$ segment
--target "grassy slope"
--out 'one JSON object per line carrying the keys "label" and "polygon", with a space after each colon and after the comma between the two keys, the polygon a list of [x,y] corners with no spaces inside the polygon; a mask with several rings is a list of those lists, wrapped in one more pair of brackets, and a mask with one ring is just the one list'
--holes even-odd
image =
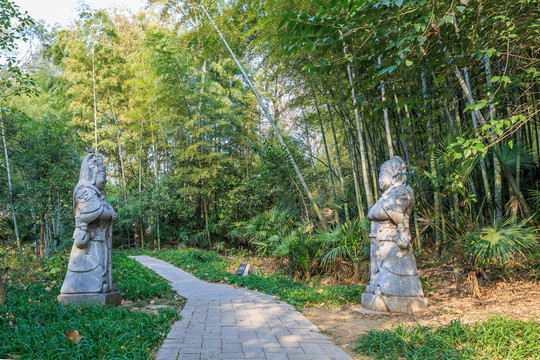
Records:
{"label": "grassy slope", "polygon": [[215,252],[196,249],[186,249],[184,250],[176,250],[145,252],[145,254],[161,259],[187,271],[199,278],[208,281],[232,284],[273,295],[295,306],[302,306],[309,304],[341,305],[348,303],[358,303],[362,292],[364,288],[360,286],[321,286],[316,284],[312,288],[300,282],[294,281],[284,276],[272,274],[267,276],[252,275],[246,276],[238,276],[227,271],[230,260],[219,256]]}
{"label": "grassy slope", "polygon": [[433,328],[424,326],[410,327],[399,326],[390,330],[377,331],[373,330],[369,333],[359,338],[355,350],[363,354],[371,356],[377,359],[442,359],[447,360],[472,359],[540,359],[540,322],[515,320],[502,317],[495,317],[485,321],[479,322],[471,326],[462,323],[458,320],[454,320],[447,325],[439,328]]}
{"label": "grassy slope", "polygon": [[[120,307],[87,306],[83,307],[63,306],[57,303],[56,299],[62,282],[64,270],[50,276],[40,277],[44,272],[36,272],[35,276],[38,280],[31,284],[21,284],[13,280],[6,285],[8,302],[0,306],[0,358],[7,358],[19,355],[21,359],[71,359],[80,358],[91,359],[95,358],[112,359],[148,359],[157,346],[161,344],[173,321],[178,318],[176,309],[164,309],[155,314],[133,311]],[[157,298],[174,297],[175,293],[166,281],[133,260],[125,257],[114,257],[114,274],[118,279],[119,288],[123,294],[123,299],[149,301]],[[78,331],[82,337],[78,344],[67,339],[66,332]]]}

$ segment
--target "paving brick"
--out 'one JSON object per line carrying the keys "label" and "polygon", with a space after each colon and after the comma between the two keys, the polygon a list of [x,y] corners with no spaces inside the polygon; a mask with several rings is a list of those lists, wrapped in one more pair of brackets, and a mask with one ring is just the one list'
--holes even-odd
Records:
{"label": "paving brick", "polygon": [[173,339],[165,339],[164,344],[163,342],[162,348],[166,348],[179,349],[183,344],[183,342],[179,340]]}
{"label": "paving brick", "polygon": [[178,348],[175,349],[161,348],[158,353],[155,359],[156,360],[176,360],[178,355]]}
{"label": "paving brick", "polygon": [[179,354],[178,359],[179,360],[200,360],[201,358],[200,354]]}
{"label": "paving brick", "polygon": [[266,353],[266,359],[269,360],[287,360],[290,358],[286,355],[288,354],[280,353]]}
{"label": "paving brick", "polygon": [[244,357],[245,359],[264,358],[262,359],[266,358],[265,353],[262,349],[263,348],[251,348],[247,349],[245,347],[243,353],[244,353]]}

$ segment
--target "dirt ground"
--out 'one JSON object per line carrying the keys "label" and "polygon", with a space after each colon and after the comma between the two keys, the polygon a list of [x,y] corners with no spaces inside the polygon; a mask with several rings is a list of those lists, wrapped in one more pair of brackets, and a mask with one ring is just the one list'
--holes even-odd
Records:
{"label": "dirt ground", "polygon": [[469,291],[460,292],[452,282],[446,283],[447,287],[439,286],[426,291],[429,304],[428,308],[414,314],[404,314],[382,313],[376,314],[362,313],[365,309],[360,305],[352,305],[341,308],[316,307],[305,308],[303,312],[306,317],[315,324],[344,350],[356,359],[368,359],[358,355],[351,350],[357,337],[368,332],[372,329],[387,329],[402,323],[413,325],[418,324],[435,326],[444,325],[454,319],[460,319],[466,323],[473,323],[491,316],[500,315],[508,316],[515,319],[540,321],[540,285],[536,282],[519,281],[510,283],[501,282],[480,286],[480,297],[473,297],[469,295]]}

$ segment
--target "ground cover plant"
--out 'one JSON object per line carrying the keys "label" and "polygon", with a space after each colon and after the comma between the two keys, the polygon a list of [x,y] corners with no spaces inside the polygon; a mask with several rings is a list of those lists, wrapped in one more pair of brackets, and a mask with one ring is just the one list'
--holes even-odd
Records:
{"label": "ground cover plant", "polygon": [[235,275],[230,270],[232,260],[219,256],[216,252],[197,249],[184,249],[178,250],[144,252],[147,254],[168,262],[191,273],[202,280],[214,282],[221,282],[229,284],[235,284],[239,286],[273,295],[295,306],[316,305],[342,305],[348,303],[356,303],[360,301],[360,297],[364,287],[355,285],[347,286],[340,285],[336,286],[323,286],[315,282],[310,286],[298,281],[294,281],[283,275],[277,274],[239,276]]}
{"label": "ground cover plant", "polygon": [[[165,308],[151,313],[131,310],[124,307],[83,306],[79,307],[59,305],[55,299],[59,293],[65,271],[65,257],[56,256],[40,269],[32,269],[32,276],[21,278],[15,269],[6,276],[6,293],[7,301],[0,306],[0,358],[41,359],[73,359],[77,358],[96,359],[149,359],[158,347],[166,335],[171,325],[178,317],[178,310],[184,302],[176,299],[176,307]],[[175,293],[166,281],[134,260],[121,256],[114,256],[114,273],[120,290],[124,299],[148,303],[160,298],[174,298]]]}
{"label": "ground cover plant", "polygon": [[516,320],[504,317],[493,317],[485,321],[480,321],[472,325],[465,324],[458,319],[438,328],[423,326],[408,327],[403,325],[382,331],[372,330],[367,334],[359,337],[355,349],[359,353],[370,356],[376,359],[469,359],[540,359],[540,323],[533,321]]}

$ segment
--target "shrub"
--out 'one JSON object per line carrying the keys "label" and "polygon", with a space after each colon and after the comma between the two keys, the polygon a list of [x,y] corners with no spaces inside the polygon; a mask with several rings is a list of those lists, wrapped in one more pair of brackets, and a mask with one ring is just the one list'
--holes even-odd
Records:
{"label": "shrub", "polygon": [[492,227],[484,227],[478,235],[470,234],[469,238],[470,242],[465,245],[468,253],[477,265],[482,266],[496,262],[503,264],[514,258],[516,254],[524,255],[522,250],[531,248],[538,245],[538,237],[536,233],[536,229],[526,226],[525,222],[516,223],[514,218],[509,218],[502,222],[495,222]]}

